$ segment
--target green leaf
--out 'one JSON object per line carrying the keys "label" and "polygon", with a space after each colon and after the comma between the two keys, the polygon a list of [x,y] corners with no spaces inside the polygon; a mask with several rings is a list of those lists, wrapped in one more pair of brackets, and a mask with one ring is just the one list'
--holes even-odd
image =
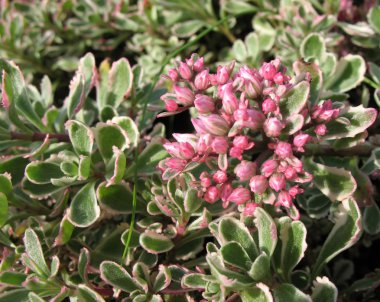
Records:
{"label": "green leaf", "polygon": [[248,56],[246,47],[243,41],[239,39],[234,42],[232,49],[234,56],[237,60],[244,63],[247,57]]}
{"label": "green leaf", "polygon": [[338,64],[334,73],[325,83],[325,89],[335,92],[339,93],[343,93],[352,89],[359,85],[363,81],[366,68],[364,59],[358,55],[353,55],[349,54],[339,60]]}
{"label": "green leaf", "polygon": [[191,188],[187,190],[184,199],[184,208],[186,212],[191,213],[192,213],[199,209],[202,204],[203,204],[203,200],[202,199],[198,197],[198,191],[195,189]]}
{"label": "green leaf", "polygon": [[114,154],[110,160],[107,164],[106,169],[106,174],[107,184],[109,185],[113,184],[117,184],[121,182],[125,173],[126,165],[126,158],[125,154],[116,147],[114,147],[113,150]]}
{"label": "green leaf", "polygon": [[[101,206],[106,208],[108,212],[109,211],[117,213],[132,213],[132,192],[128,189],[126,185],[122,183],[120,184],[108,185],[105,181],[98,186],[97,193],[97,197]],[[137,198],[136,213],[146,213],[146,204],[144,200]]]}
{"label": "green leaf", "polygon": [[74,197],[70,205],[68,213],[68,218],[71,223],[75,226],[80,227],[87,227],[91,225],[99,218],[100,214],[100,209],[97,203],[97,201],[94,187],[96,183],[92,182],[82,187]]}
{"label": "green leaf", "polygon": [[[40,130],[44,132],[45,128],[41,120],[41,119],[34,110],[29,98],[24,78],[18,66],[16,66],[13,62],[0,59],[0,68],[3,72],[2,77],[2,86],[4,89],[2,92],[4,107],[8,108],[10,120],[18,127],[26,131],[30,131],[20,119],[19,115],[27,119],[32,124]],[[6,98],[6,102],[4,98]]]}
{"label": "green leaf", "polygon": [[340,206],[338,211],[335,216],[335,224],[320,251],[314,269],[314,276],[318,276],[324,265],[332,259],[338,254],[347,249],[357,242],[362,232],[361,219],[361,213],[354,199],[350,198],[344,200]]}
{"label": "green leaf", "polygon": [[320,34],[316,33],[311,33],[302,41],[301,46],[300,52],[302,57],[307,61],[311,59],[316,59],[320,62],[322,61],[325,55],[326,49],[325,43],[323,38]]}
{"label": "green leaf", "polygon": [[79,155],[90,156],[92,149],[94,140],[94,136],[90,128],[86,126],[86,125],[79,121],[74,120],[70,120],[66,122],[65,126],[69,134],[70,140],[77,154]]}
{"label": "green leaf", "polygon": [[41,273],[44,277],[48,277],[50,275],[50,271],[46,263],[40,242],[38,237],[34,231],[30,228],[28,228],[25,232],[24,238],[25,252],[26,254],[38,269],[40,271],[35,273]]}
{"label": "green leaf", "polygon": [[376,65],[375,63],[370,62],[368,63],[369,67],[369,71],[371,75],[373,80],[378,84],[380,85],[380,66]]}
{"label": "green leaf", "polygon": [[8,201],[6,195],[0,192],[0,227],[2,227],[4,225],[8,218]]}
{"label": "green leaf", "polygon": [[145,148],[139,156],[136,164],[135,162],[126,170],[126,177],[132,177],[134,173],[133,173],[137,168],[138,173],[144,174],[148,174],[156,172],[156,168],[158,164],[162,159],[166,158],[168,154],[162,145],[152,142]]}
{"label": "green leaf", "polygon": [[256,60],[259,54],[260,48],[259,40],[257,34],[253,32],[252,32],[245,37],[245,43],[247,52],[247,56],[248,56],[253,59]]}
{"label": "green leaf", "polygon": [[328,132],[323,138],[326,140],[329,140],[339,138],[355,137],[358,134],[364,132],[368,128],[375,122],[377,115],[377,111],[373,108],[365,108],[361,105],[356,107],[349,107],[343,110],[339,117],[347,118],[350,122],[349,126],[336,120],[332,120],[332,121],[326,124]]}
{"label": "green leaf", "polygon": [[293,63],[293,68],[297,76],[301,75],[303,73],[309,73],[311,78],[310,87],[310,96],[309,100],[312,104],[316,104],[319,100],[319,98],[323,84],[323,79],[322,72],[318,65],[315,63],[308,63],[301,61],[297,61]]}
{"label": "green leaf", "polygon": [[55,245],[59,246],[60,245],[65,245],[71,238],[72,234],[74,230],[74,227],[67,218],[65,214],[60,224],[59,231],[58,235],[55,240]]}
{"label": "green leaf", "polygon": [[235,219],[231,218],[225,218],[220,221],[218,228],[219,240],[224,244],[233,241],[235,241],[240,244],[247,253],[252,261],[259,255],[258,249],[247,227],[241,222]]}
{"label": "green leaf", "polygon": [[156,277],[155,278],[153,286],[153,290],[156,294],[157,293],[161,291],[169,286],[171,282],[171,272],[168,268],[163,265],[160,265],[159,267],[159,271]]}
{"label": "green leaf", "polygon": [[298,114],[305,106],[309,97],[310,89],[310,84],[306,81],[301,81],[288,91],[286,95],[281,99],[280,104],[280,108],[282,113],[285,118],[294,114]]}
{"label": "green leaf", "polygon": [[240,292],[240,297],[242,300],[242,302],[273,302],[273,298],[268,287],[265,284],[261,283],[257,283],[255,287],[248,289],[246,289]]}
{"label": "green leaf", "polygon": [[380,210],[377,204],[375,202],[374,204],[364,209],[363,217],[363,221],[362,222],[364,230],[368,233],[372,235],[374,235],[380,232]]}
{"label": "green leaf", "polygon": [[305,120],[302,114],[293,114],[286,119],[286,124],[285,128],[280,132],[283,134],[285,134],[292,135],[302,129]]}
{"label": "green leaf", "polygon": [[11,179],[11,175],[6,173],[2,174],[0,174],[0,192],[4,194],[6,197],[10,197],[10,195],[13,191],[13,189]]}
{"label": "green leaf", "polygon": [[252,19],[252,25],[256,32],[258,36],[258,45],[261,51],[270,51],[272,48],[274,44],[276,37],[276,31],[272,26],[268,19],[264,15],[258,16],[260,15],[255,15],[255,18]]}
{"label": "green leaf", "polygon": [[307,247],[306,238],[306,233],[307,233],[305,225],[300,221],[292,221],[287,217],[279,219],[280,228],[281,250],[281,265],[280,263],[281,272],[286,280],[290,280],[290,275],[293,270],[303,257],[305,251]]}
{"label": "green leaf", "polygon": [[95,58],[91,53],[87,53],[84,57],[80,59],[79,63],[78,68],[75,75],[70,84],[70,90],[69,95],[66,100],[67,109],[68,117],[71,118],[77,113],[81,110],[84,105],[85,100],[90,91],[94,85],[97,74],[95,63]]}
{"label": "green leaf", "polygon": [[276,224],[268,213],[262,208],[258,207],[255,211],[255,218],[254,222],[258,230],[259,245],[260,251],[265,252],[268,256],[272,255],[275,249],[277,242],[277,231]]}
{"label": "green leaf", "polygon": [[0,302],[30,302],[28,296],[28,295],[30,291],[26,289],[15,289],[17,290],[12,290],[4,292],[5,293],[0,294]]}
{"label": "green leaf", "polygon": [[326,277],[317,277],[313,285],[313,289],[311,297],[313,302],[336,302],[338,297],[338,291],[335,285]]}
{"label": "green leaf", "polygon": [[133,75],[132,70],[129,63],[127,59],[121,57],[121,59],[113,63],[109,72],[108,77],[108,90],[109,88],[108,95],[107,104],[112,106],[116,108],[122,103],[125,97],[129,96],[132,88],[133,79]]}
{"label": "green leaf", "polygon": [[57,274],[59,270],[60,265],[60,261],[58,257],[59,256],[54,255],[52,258],[51,265],[50,264],[51,269],[51,273],[50,277],[55,277]]}
{"label": "green leaf", "polygon": [[91,157],[89,156],[80,156],[79,162],[78,171],[79,180],[86,180],[90,176],[91,168]]}
{"label": "green leaf", "polygon": [[105,301],[100,294],[99,294],[95,291],[85,285],[81,284],[79,284],[77,288],[78,292],[78,299],[79,297],[80,301],[87,302],[105,302]]}
{"label": "green leaf", "polygon": [[356,181],[350,172],[342,168],[332,167],[327,166],[317,163],[313,162],[311,158],[306,158],[304,161],[304,166],[307,171],[313,175],[313,182],[318,189],[329,198],[333,202],[337,201],[341,201],[347,198],[352,195],[355,191],[357,187]]}
{"label": "green leaf", "polygon": [[232,241],[231,241],[222,246],[223,247],[219,250],[222,256],[224,262],[228,264],[241,269],[245,271],[249,269],[251,267],[252,263],[251,259],[247,253],[239,243]]}
{"label": "green leaf", "polygon": [[150,253],[155,254],[163,253],[168,251],[172,249],[174,246],[173,242],[169,238],[162,234],[159,234],[153,231],[145,231],[147,232],[141,234],[139,239],[140,243],[140,244],[144,249]]}
{"label": "green leaf", "polygon": [[49,108],[53,103],[54,97],[52,85],[50,80],[48,76],[46,75],[42,78],[40,87],[41,89],[41,98],[45,108]]}
{"label": "green leaf", "polygon": [[88,270],[90,262],[90,254],[87,248],[82,248],[79,256],[78,265],[78,272],[83,282],[88,283]]}
{"label": "green leaf", "polygon": [[374,30],[379,34],[380,34],[380,6],[375,6],[371,8],[367,16],[368,20],[369,23]]}
{"label": "green leaf", "polygon": [[276,302],[287,302],[291,301],[304,302],[312,302],[311,297],[305,294],[294,286],[290,284],[285,283],[283,284],[273,290],[274,296]]}
{"label": "green leaf", "polygon": [[44,302],[46,301],[39,296],[33,292],[30,292],[28,295],[29,301],[32,302]]}
{"label": "green leaf", "polygon": [[32,163],[28,164],[25,170],[25,174],[28,180],[33,183],[38,184],[47,184],[51,183],[51,179],[54,178],[60,178],[66,175],[61,171],[60,166],[60,165],[54,163],[48,162],[30,162]]}
{"label": "green leaf", "polygon": [[172,29],[173,34],[176,36],[183,38],[189,37],[195,34],[203,27],[205,26],[205,24],[199,20],[188,20],[190,21],[185,21],[174,25]]}
{"label": "green leaf", "polygon": [[137,147],[137,146],[139,139],[140,134],[137,126],[133,120],[129,117],[125,116],[121,117],[113,117],[112,122],[120,126],[127,134],[129,141],[132,145],[133,147]]}
{"label": "green leaf", "polygon": [[114,152],[113,151],[114,147],[116,147],[123,152],[129,145],[129,141],[127,135],[123,129],[119,126],[117,124],[111,123],[106,124],[102,123],[98,123],[95,129],[95,139],[98,146],[100,152],[105,161],[109,161],[112,157]]}
{"label": "green leaf", "polygon": [[111,285],[116,288],[129,293],[137,290],[141,289],[135,281],[127,271],[121,266],[114,262],[108,261],[103,261],[100,266],[101,278],[107,283]]}
{"label": "green leaf", "polygon": [[27,276],[26,274],[15,272],[4,272],[0,274],[0,283],[12,286],[22,287],[22,283],[26,280]]}
{"label": "green leaf", "polygon": [[257,8],[253,5],[241,0],[236,0],[232,1],[228,1],[223,5],[223,9],[232,14],[237,15],[243,14],[256,12],[257,10]]}
{"label": "green leaf", "polygon": [[184,288],[188,287],[189,288],[197,288],[202,289],[206,287],[207,285],[206,276],[202,274],[196,273],[186,274],[182,279],[181,282],[182,287]]}
{"label": "green leaf", "polygon": [[248,273],[251,278],[257,282],[264,281],[270,276],[270,259],[268,255],[264,252],[262,252],[255,260],[252,265]]}

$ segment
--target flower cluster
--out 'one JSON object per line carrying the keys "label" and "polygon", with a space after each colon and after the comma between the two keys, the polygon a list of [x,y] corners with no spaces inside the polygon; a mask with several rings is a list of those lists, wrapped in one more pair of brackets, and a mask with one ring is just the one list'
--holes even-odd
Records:
{"label": "flower cluster", "polygon": [[[287,101],[287,97],[302,80],[308,89],[311,77],[307,74],[294,78],[286,75],[286,69],[278,59],[265,63],[258,69],[242,66],[234,73],[234,62],[224,66],[219,66],[215,74],[210,73],[204,66],[203,58],[193,55],[190,59],[180,63],[178,67],[171,69],[166,77],[173,83],[174,93],[167,93],[162,98],[170,115],[194,107],[196,114],[192,121],[196,134],[174,134],[175,142],[167,142],[164,146],[171,156],[160,163],[159,167],[163,173],[163,180],[173,177],[184,171],[188,171],[197,163],[204,163],[209,169],[203,172],[192,185],[197,188],[201,197],[208,203],[214,203],[221,200],[225,208],[231,203],[240,204],[246,215],[252,215],[256,207],[262,202],[284,207],[288,209],[292,207],[294,198],[304,190],[298,184],[311,181],[312,175],[304,171],[302,161],[296,156],[305,151],[304,147],[308,143],[315,141],[327,134],[326,123],[338,117],[340,109],[334,109],[331,101],[327,100],[313,106],[306,102],[298,111],[289,116],[284,114],[283,103]],[[295,116],[302,121],[295,126],[291,124]]]}

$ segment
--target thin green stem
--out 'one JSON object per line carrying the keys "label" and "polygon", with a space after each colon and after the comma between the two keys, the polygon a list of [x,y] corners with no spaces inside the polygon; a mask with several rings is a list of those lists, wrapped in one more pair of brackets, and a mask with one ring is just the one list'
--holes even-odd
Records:
{"label": "thin green stem", "polygon": [[[153,91],[159,80],[166,66],[170,61],[173,58],[197,42],[205,36],[215,28],[222,24],[229,18],[225,17],[220,20],[203,31],[194,39],[188,42],[181,47],[175,50],[167,56],[163,62],[159,71],[154,78],[144,101],[143,108],[140,121],[138,127],[140,130],[145,123],[145,117],[147,109],[148,101],[152,95]],[[136,211],[137,189],[137,181],[138,177],[136,168],[134,172],[134,177],[132,209],[131,220],[128,233],[127,239],[125,243],[125,246],[121,261],[121,264],[124,264],[127,254],[128,249],[130,245],[131,240],[136,218]],[[139,151],[136,147],[135,154],[135,162],[138,162],[139,156]]]}
{"label": "thin green stem", "polygon": [[380,84],[377,83],[370,79],[366,77],[365,76],[363,81],[375,89],[380,89]]}

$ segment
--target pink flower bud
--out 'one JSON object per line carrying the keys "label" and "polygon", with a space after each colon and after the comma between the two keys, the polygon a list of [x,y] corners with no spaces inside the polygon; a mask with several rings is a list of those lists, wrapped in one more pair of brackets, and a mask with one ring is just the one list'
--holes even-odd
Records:
{"label": "pink flower bud", "polygon": [[232,157],[239,158],[237,159],[242,160],[242,155],[244,150],[241,149],[236,147],[232,147],[230,150],[229,155]]}
{"label": "pink flower bud", "polygon": [[286,179],[291,180],[295,178],[296,176],[297,178],[297,173],[295,169],[293,167],[289,166],[285,169],[284,174]]}
{"label": "pink flower bud", "polygon": [[171,168],[171,169],[179,171],[183,170],[187,163],[187,162],[188,161],[177,158],[169,158],[165,163],[167,167]]}
{"label": "pink flower bud", "polygon": [[214,173],[213,178],[214,182],[218,184],[220,184],[224,183],[228,180],[227,173],[225,171],[219,170],[218,171]]}
{"label": "pink flower bud", "polygon": [[242,204],[250,200],[251,198],[251,194],[249,190],[245,188],[240,187],[235,189],[234,189],[228,198],[228,201],[238,204]]}
{"label": "pink flower bud", "polygon": [[181,155],[181,158],[185,159],[189,159],[193,158],[193,157],[195,153],[194,149],[190,143],[186,142],[184,143],[180,143],[179,146],[179,151]]}
{"label": "pink flower bud", "polygon": [[227,134],[229,130],[229,126],[225,119],[224,119],[220,116],[216,114],[212,114],[208,116],[200,116],[199,119],[203,124],[204,128],[206,132],[216,136],[223,136]]}
{"label": "pink flower bud", "polygon": [[201,135],[197,143],[197,151],[199,154],[203,154],[207,152],[208,151],[210,147],[212,142],[212,138],[210,134],[205,134]]}
{"label": "pink flower bud", "polygon": [[252,162],[243,160],[243,161],[236,166],[234,170],[234,172],[239,179],[241,181],[245,181],[249,180],[252,176],[256,174],[256,164]]}
{"label": "pink flower bud", "polygon": [[299,134],[294,137],[293,142],[294,146],[301,148],[311,140],[311,136],[307,134]]}
{"label": "pink flower bud", "polygon": [[285,188],[286,184],[285,176],[283,174],[279,173],[275,173],[270,177],[269,182],[269,186],[274,190],[277,192]]}
{"label": "pink flower bud", "polygon": [[198,111],[199,113],[204,114],[214,111],[215,107],[214,101],[213,98],[210,97],[205,95],[196,95],[196,97],[194,103],[195,107]]}
{"label": "pink flower bud", "polygon": [[323,136],[327,134],[327,129],[326,125],[322,124],[320,124],[316,126],[314,130],[315,133],[320,136]]}
{"label": "pink flower bud", "polygon": [[176,100],[170,99],[165,102],[165,107],[168,112],[174,112],[178,110],[178,104],[174,101]]}
{"label": "pink flower bud", "polygon": [[245,121],[243,123],[244,126],[249,128],[254,131],[260,129],[262,126],[265,120],[265,115],[261,112],[257,110],[253,109],[247,109],[248,119]]}
{"label": "pink flower bud", "polygon": [[291,195],[287,192],[286,191],[282,191],[278,194],[277,201],[276,205],[282,206],[288,208],[290,208],[293,204]]}
{"label": "pink flower bud", "polygon": [[224,183],[221,187],[221,191],[220,196],[223,202],[226,202],[231,194],[233,190],[232,185],[229,183]]}
{"label": "pink flower bud", "polygon": [[205,134],[207,133],[206,129],[202,120],[198,119],[196,119],[192,118],[191,121],[194,127],[196,132],[199,134]]}
{"label": "pink flower bud", "polygon": [[217,70],[216,79],[219,85],[222,85],[226,83],[229,79],[229,72],[226,66],[218,66]]}
{"label": "pink flower bud", "polygon": [[275,154],[276,154],[281,158],[286,158],[292,156],[292,147],[290,143],[279,141],[275,149]]}
{"label": "pink flower bud", "polygon": [[222,137],[215,137],[211,145],[213,152],[217,153],[218,154],[223,154],[227,153],[229,146],[227,139],[228,138]]}
{"label": "pink flower bud", "polygon": [[204,59],[205,58],[201,57],[197,59],[193,66],[194,71],[199,72],[203,70],[204,68]]}
{"label": "pink flower bud", "polygon": [[248,138],[246,136],[240,135],[242,136],[236,136],[233,141],[233,146],[239,148],[243,150],[247,150],[251,149],[254,145],[254,142],[249,142]]}
{"label": "pink flower bud", "polygon": [[298,185],[291,187],[288,192],[289,192],[289,193],[293,198],[297,196],[298,194],[302,194],[304,191],[301,187],[300,189]]}
{"label": "pink flower bud", "polygon": [[257,176],[253,176],[250,181],[250,185],[251,191],[255,193],[260,195],[264,193],[268,187],[268,181],[266,177],[262,175],[255,175]]}
{"label": "pink flower bud", "polygon": [[253,202],[251,202],[246,204],[243,212],[244,216],[254,216],[255,211],[258,206],[259,205]]}
{"label": "pink flower bud", "polygon": [[215,186],[210,186],[212,187],[209,187],[203,197],[205,201],[212,204],[216,202],[219,199],[220,195],[219,189]]}
{"label": "pink flower bud", "polygon": [[209,86],[209,82],[210,82],[209,78],[209,74],[208,70],[205,70],[201,72],[195,77],[194,84],[195,88],[199,90],[204,90],[208,88]]}
{"label": "pink flower bud", "polygon": [[266,98],[262,104],[262,109],[265,114],[276,111],[277,107],[277,105],[275,101],[269,98],[267,100]]}
{"label": "pink flower bud", "polygon": [[171,68],[170,70],[169,68],[168,74],[169,78],[174,82],[178,81],[178,77],[179,77],[177,70],[173,68]]}
{"label": "pink flower bud", "polygon": [[281,133],[282,130],[285,126],[275,117],[267,119],[264,123],[263,128],[265,132],[268,137],[278,137]]}
{"label": "pink flower bud", "polygon": [[194,99],[194,94],[190,89],[186,87],[182,87],[175,85],[174,86],[174,90],[176,94],[178,101],[185,106],[189,106],[193,105]]}
{"label": "pink flower bud", "polygon": [[261,173],[266,177],[268,177],[273,174],[276,170],[278,166],[278,163],[274,160],[268,160],[264,162],[261,167]]}
{"label": "pink flower bud", "polygon": [[178,69],[179,71],[179,73],[183,79],[188,80],[190,80],[192,76],[192,72],[190,68],[186,63],[182,62],[180,62],[180,65]]}
{"label": "pink flower bud", "polygon": [[280,72],[278,72],[278,74],[277,72],[273,78],[273,81],[277,84],[283,84],[283,83],[285,79],[284,75]]}
{"label": "pink flower bud", "polygon": [[248,114],[247,109],[237,109],[234,113],[233,115],[235,120],[238,121],[247,121],[249,117]]}
{"label": "pink flower bud", "polygon": [[239,109],[238,108],[238,100],[234,94],[232,90],[232,84],[231,83],[224,85],[230,87],[226,89],[223,94],[222,104],[224,109],[226,113],[231,114],[233,114],[235,110]]}
{"label": "pink flower bud", "polygon": [[275,67],[270,63],[264,63],[260,69],[260,73],[264,78],[264,79],[268,80],[272,80],[275,75],[277,71]]}
{"label": "pink flower bud", "polygon": [[202,172],[200,176],[201,184],[202,187],[207,188],[211,186],[211,178],[209,174],[210,173],[204,172]]}

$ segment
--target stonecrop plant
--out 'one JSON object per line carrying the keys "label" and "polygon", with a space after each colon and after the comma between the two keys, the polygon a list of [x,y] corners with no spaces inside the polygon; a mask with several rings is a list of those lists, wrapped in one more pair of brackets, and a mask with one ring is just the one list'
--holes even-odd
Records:
{"label": "stonecrop plant", "polygon": [[380,226],[379,188],[380,174],[380,142],[378,110],[380,106],[380,7],[377,1],[229,0],[224,1],[152,0],[137,1],[117,0],[12,1],[2,0],[0,7],[0,302],[323,302],[380,301],[380,263],[378,259]]}

